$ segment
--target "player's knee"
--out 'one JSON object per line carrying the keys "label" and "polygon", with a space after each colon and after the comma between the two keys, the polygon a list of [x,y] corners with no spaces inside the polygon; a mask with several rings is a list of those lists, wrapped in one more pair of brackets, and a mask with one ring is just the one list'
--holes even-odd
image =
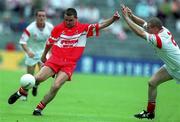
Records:
{"label": "player's knee", "polygon": [[59,90],[60,86],[61,85],[55,84],[53,87],[53,91],[55,92]]}
{"label": "player's knee", "polygon": [[63,83],[55,83],[53,86],[53,90],[56,91],[58,91],[60,87],[61,87]]}
{"label": "player's knee", "polygon": [[157,87],[157,84],[155,82],[151,81],[149,81],[148,84],[149,87]]}
{"label": "player's knee", "polygon": [[37,84],[38,82],[38,84],[43,81],[44,81],[44,77],[41,75],[37,75],[35,76],[36,82]]}

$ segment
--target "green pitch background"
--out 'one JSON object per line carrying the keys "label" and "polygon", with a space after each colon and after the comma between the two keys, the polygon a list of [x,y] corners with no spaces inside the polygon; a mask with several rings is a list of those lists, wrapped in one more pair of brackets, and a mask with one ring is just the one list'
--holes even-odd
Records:
{"label": "green pitch background", "polygon": [[[14,105],[9,105],[7,102],[8,97],[14,92],[16,91],[19,86],[19,81],[20,76],[25,72],[23,71],[10,71],[0,70],[0,122],[148,122],[152,120],[140,120],[133,117],[134,114],[146,108],[147,100],[147,82],[148,78],[138,77],[113,76],[97,75],[74,74],[72,81],[67,83],[61,88],[56,97],[46,108],[43,112],[43,116],[39,117],[33,116],[32,115],[33,110],[49,89],[53,79],[50,78],[49,80],[41,84],[39,88],[39,93],[37,97],[33,97],[29,91],[28,102],[18,101]],[[156,118],[151,122],[180,122],[180,85],[177,85],[173,80],[160,86],[158,90],[158,95],[156,113]]]}

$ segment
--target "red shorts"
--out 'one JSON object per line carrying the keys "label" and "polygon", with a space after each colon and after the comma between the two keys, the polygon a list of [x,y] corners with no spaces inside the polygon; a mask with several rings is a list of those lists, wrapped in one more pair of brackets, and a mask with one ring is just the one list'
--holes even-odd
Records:
{"label": "red shorts", "polygon": [[50,67],[56,74],[60,71],[66,72],[65,73],[68,75],[69,79],[68,79],[70,82],[71,78],[71,77],[76,67],[76,62],[71,61],[66,59],[61,59],[51,56],[45,63],[44,65]]}

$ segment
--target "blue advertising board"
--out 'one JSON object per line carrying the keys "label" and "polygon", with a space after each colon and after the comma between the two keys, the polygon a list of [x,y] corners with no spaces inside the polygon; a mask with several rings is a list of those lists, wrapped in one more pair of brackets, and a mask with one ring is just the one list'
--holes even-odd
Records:
{"label": "blue advertising board", "polygon": [[119,75],[138,76],[150,76],[156,72],[158,68],[160,68],[163,64],[161,61],[157,60],[158,61],[151,60],[135,59],[119,58],[105,57],[87,56],[83,56],[78,63],[77,67],[76,68],[76,72],[85,73],[93,73],[100,74],[115,75]]}

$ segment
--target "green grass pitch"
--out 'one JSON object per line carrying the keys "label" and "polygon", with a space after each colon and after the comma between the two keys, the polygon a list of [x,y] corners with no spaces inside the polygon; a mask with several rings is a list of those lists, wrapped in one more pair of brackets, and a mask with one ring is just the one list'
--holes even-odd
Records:
{"label": "green grass pitch", "polygon": [[[67,82],[60,90],[54,100],[49,104],[47,106],[43,112],[43,116],[39,117],[33,116],[32,115],[33,110],[49,89],[53,79],[51,78],[47,81],[41,84],[39,88],[39,93],[37,97],[33,97],[30,89],[27,103],[19,100],[13,105],[9,105],[7,102],[8,97],[14,92],[16,91],[19,86],[19,81],[20,76],[25,72],[23,71],[10,71],[0,70],[0,122],[148,122],[152,120],[139,120],[133,117],[134,114],[146,108],[147,100],[147,82],[148,78],[139,77],[117,76],[100,75],[74,74],[71,82]],[[168,82],[170,83],[165,83],[159,87],[158,92],[156,112],[156,118],[151,122],[180,122],[180,85],[177,85],[173,80]]]}

